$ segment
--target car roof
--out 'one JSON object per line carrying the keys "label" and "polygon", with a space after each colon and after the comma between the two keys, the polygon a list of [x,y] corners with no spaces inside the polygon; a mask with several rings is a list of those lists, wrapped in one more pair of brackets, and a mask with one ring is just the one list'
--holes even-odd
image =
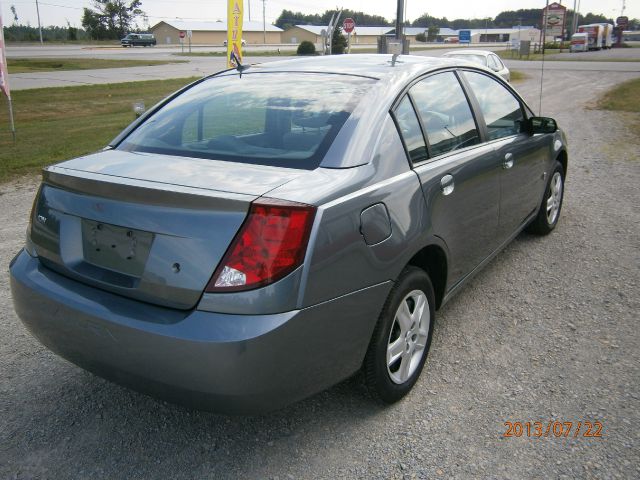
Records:
{"label": "car roof", "polygon": [[473,50],[463,49],[465,50],[460,49],[460,51],[457,50],[448,52],[442,55],[478,55],[487,56],[491,54],[495,54],[495,52],[483,50]]}
{"label": "car roof", "polygon": [[[306,72],[354,75],[380,79],[424,72],[441,68],[452,67],[460,64],[457,60],[448,58],[407,55],[363,54],[355,55],[334,55],[307,57],[277,61],[253,65],[246,72]],[[227,73],[231,73],[235,70],[228,70]]]}

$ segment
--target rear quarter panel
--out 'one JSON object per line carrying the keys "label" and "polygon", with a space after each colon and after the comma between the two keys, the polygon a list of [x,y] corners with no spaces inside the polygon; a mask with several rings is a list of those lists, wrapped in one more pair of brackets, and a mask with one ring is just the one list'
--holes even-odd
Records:
{"label": "rear quarter panel", "polygon": [[[362,166],[344,169],[320,168],[305,178],[297,179],[270,193],[275,197],[295,201],[316,204],[318,208],[316,223],[308,249],[299,302],[301,306],[313,305],[357,290],[388,281],[394,281],[413,255],[423,246],[429,242],[426,221],[425,201],[417,175],[409,167],[406,155],[393,121],[388,115],[382,127],[370,162]],[[391,236],[374,245],[367,245],[361,231],[361,214],[364,209],[379,203],[385,204],[391,225]]]}

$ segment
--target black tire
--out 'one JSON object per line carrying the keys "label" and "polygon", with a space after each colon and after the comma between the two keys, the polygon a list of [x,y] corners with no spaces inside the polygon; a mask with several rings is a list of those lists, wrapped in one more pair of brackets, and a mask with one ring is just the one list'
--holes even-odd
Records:
{"label": "black tire", "polygon": [[[555,228],[558,222],[560,216],[564,195],[564,179],[565,177],[563,168],[560,162],[556,161],[554,168],[550,176],[546,186],[544,195],[537,215],[531,223],[527,226],[526,230],[530,233],[541,235],[546,235],[552,232]],[[559,177],[560,181],[560,189],[559,200],[558,197],[554,203],[550,197],[556,196],[557,197],[555,183]],[[548,202],[553,202],[555,206],[552,208],[557,208],[554,215],[550,219],[548,208]]]}
{"label": "black tire", "polygon": [[[435,299],[433,287],[429,277],[424,270],[413,266],[408,266],[403,270],[385,303],[373,333],[365,358],[363,366],[367,385],[372,395],[386,403],[393,403],[399,400],[409,392],[419,377],[427,357],[431,342],[435,315]],[[403,303],[409,309],[412,326],[419,322],[419,326],[402,331],[401,322],[395,318],[404,317],[399,310]],[[396,361],[388,366],[387,355],[393,346],[402,346],[402,356],[397,357]],[[417,303],[421,301],[426,300],[423,311],[428,311],[428,319],[416,311]],[[425,344],[419,351],[417,342]],[[416,355],[420,350],[423,354],[419,359]],[[419,318],[416,323],[413,313]],[[421,296],[413,292],[421,292]],[[413,303],[414,311],[410,310]],[[408,369],[404,372],[403,365]]]}

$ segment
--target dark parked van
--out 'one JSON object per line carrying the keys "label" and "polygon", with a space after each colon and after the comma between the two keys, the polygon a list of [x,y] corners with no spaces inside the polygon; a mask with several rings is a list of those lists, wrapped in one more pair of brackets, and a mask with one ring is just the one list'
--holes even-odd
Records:
{"label": "dark parked van", "polygon": [[123,47],[132,47],[137,45],[146,47],[147,46],[156,46],[156,40],[153,34],[130,33],[120,40]]}

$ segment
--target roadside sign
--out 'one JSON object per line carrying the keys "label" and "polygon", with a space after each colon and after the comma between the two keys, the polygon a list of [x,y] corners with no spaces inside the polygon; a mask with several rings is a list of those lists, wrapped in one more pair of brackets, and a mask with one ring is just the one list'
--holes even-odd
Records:
{"label": "roadside sign", "polygon": [[628,26],[629,21],[627,16],[621,16],[617,18],[616,21],[617,26],[622,27],[620,28],[626,29]]}
{"label": "roadside sign", "polygon": [[543,10],[543,26],[546,37],[564,37],[564,30],[567,8],[558,3],[554,2],[544,9]]}
{"label": "roadside sign", "polygon": [[179,33],[179,37],[182,39],[186,38],[185,37],[185,33],[184,31],[180,31]]}
{"label": "roadside sign", "polygon": [[192,30],[187,30],[187,36],[188,38],[192,38]]}
{"label": "roadside sign", "polygon": [[471,43],[471,31],[469,30],[459,30],[458,35],[459,43]]}
{"label": "roadside sign", "polygon": [[351,34],[355,27],[355,21],[351,18],[345,18],[343,22],[343,28],[346,33]]}

